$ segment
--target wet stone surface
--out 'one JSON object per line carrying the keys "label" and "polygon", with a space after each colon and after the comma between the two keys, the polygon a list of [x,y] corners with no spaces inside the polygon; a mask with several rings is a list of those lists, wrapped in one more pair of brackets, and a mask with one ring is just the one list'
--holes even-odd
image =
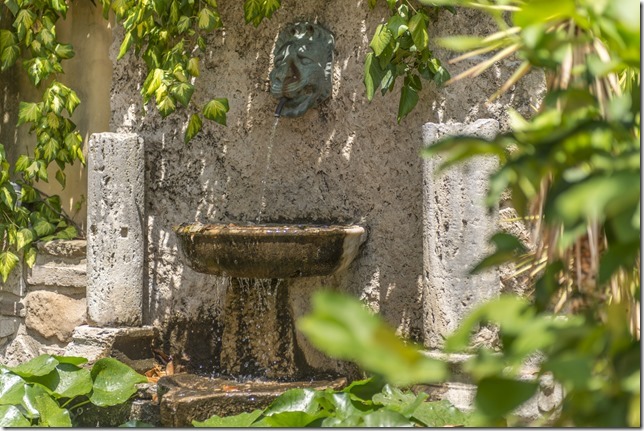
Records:
{"label": "wet stone surface", "polygon": [[339,390],[347,384],[346,378],[340,378],[333,380],[312,380],[292,382],[269,382],[263,381],[245,382],[216,378],[203,377],[191,374],[178,374],[172,376],[162,377],[158,383],[158,392],[160,403],[161,426],[168,427],[180,427],[191,426],[192,420],[202,421],[214,415],[225,416],[233,415],[267,407],[274,399],[289,389],[300,388],[309,388],[321,390],[328,388]]}

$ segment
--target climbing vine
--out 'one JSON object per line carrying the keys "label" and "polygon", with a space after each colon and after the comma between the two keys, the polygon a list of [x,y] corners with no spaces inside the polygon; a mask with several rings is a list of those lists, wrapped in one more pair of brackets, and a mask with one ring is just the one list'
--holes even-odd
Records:
{"label": "climbing vine", "polygon": [[[55,179],[64,188],[66,184],[65,166],[77,162],[85,164],[82,150],[83,140],[71,117],[81,102],[75,90],[58,81],[58,76],[64,72],[63,63],[74,56],[73,47],[57,40],[56,23],[66,17],[71,2],[64,0],[3,0],[4,8],[0,8],[0,73],[19,66],[39,92],[40,100],[19,102],[17,127],[26,123],[37,140],[32,153],[20,155],[12,166],[0,143],[0,274],[4,282],[22,258],[29,267],[35,263],[37,241],[74,238],[79,233],[69,218],[63,214],[59,197],[45,195],[38,190],[37,182],[49,182],[49,166],[56,163]],[[228,100],[222,97],[214,98],[201,105],[192,99],[208,34],[218,31],[224,26],[215,0],[99,0],[106,20],[112,12],[125,31],[117,58],[121,59],[129,53],[141,58],[148,69],[140,92],[145,105],[152,101],[163,118],[181,109],[188,119],[183,141],[188,144],[201,130],[206,119],[225,126],[229,107]],[[381,88],[383,94],[394,91],[396,78],[403,77],[398,113],[399,122],[415,107],[423,79],[440,84],[450,77],[429,49],[427,8],[418,3],[407,0],[385,0],[392,16],[376,28],[365,63],[365,86],[368,99],[372,99],[377,89]],[[242,5],[246,23],[257,27],[281,7],[281,0],[245,0]],[[372,9],[376,6],[377,0],[369,0],[368,5]]]}

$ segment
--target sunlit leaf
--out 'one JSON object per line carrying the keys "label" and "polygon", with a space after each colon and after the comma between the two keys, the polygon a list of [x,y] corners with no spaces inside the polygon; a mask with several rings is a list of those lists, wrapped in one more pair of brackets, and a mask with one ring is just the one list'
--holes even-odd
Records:
{"label": "sunlit leaf", "polygon": [[205,117],[218,123],[226,126],[226,113],[229,111],[228,100],[224,98],[218,98],[210,101],[205,105],[202,112]]}
{"label": "sunlit leaf", "polygon": [[92,403],[100,407],[110,406],[122,403],[128,400],[136,391],[136,383],[147,383],[147,377],[137,373],[132,369],[126,365],[112,358],[101,358],[93,366],[91,370],[91,375],[93,382],[93,389],[89,397]]}

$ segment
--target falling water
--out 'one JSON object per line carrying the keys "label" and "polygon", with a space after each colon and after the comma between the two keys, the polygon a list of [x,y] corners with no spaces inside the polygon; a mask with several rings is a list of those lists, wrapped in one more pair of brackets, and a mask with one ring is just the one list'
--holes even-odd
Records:
{"label": "falling water", "polygon": [[259,377],[281,379],[296,375],[294,329],[288,306],[288,289],[282,285],[286,281],[278,279],[265,279],[233,278],[226,294],[226,304],[223,317],[224,321],[222,340],[221,366],[223,373],[243,378]]}
{"label": "falling water", "polygon": [[262,216],[266,208],[266,198],[265,194],[266,184],[268,176],[270,165],[274,140],[276,132],[280,117],[276,115],[275,120],[270,136],[268,144],[266,161],[264,174],[261,181],[260,204],[260,208],[259,213],[257,219],[257,224],[261,223]]}

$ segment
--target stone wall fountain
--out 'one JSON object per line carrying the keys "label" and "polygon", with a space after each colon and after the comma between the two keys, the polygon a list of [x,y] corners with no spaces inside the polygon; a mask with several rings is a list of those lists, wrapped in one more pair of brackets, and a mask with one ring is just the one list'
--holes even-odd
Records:
{"label": "stone wall fountain", "polygon": [[[366,237],[365,228],[355,225],[251,224],[209,224],[193,223],[174,227],[185,264],[198,272],[229,278],[230,282],[225,294],[218,373],[216,378],[184,374],[161,378],[159,382],[162,424],[166,426],[186,426],[193,419],[203,420],[214,414],[229,415],[265,406],[280,393],[295,387],[338,388],[346,383],[345,379],[327,375],[319,376],[307,363],[296,342],[293,314],[289,306],[290,279],[301,277],[321,277],[345,273]],[[275,66],[271,75],[271,94],[280,99],[275,116],[299,117],[329,96],[331,87],[330,71],[333,54],[333,36],[320,26],[306,21],[286,26],[278,38],[274,52]]]}

